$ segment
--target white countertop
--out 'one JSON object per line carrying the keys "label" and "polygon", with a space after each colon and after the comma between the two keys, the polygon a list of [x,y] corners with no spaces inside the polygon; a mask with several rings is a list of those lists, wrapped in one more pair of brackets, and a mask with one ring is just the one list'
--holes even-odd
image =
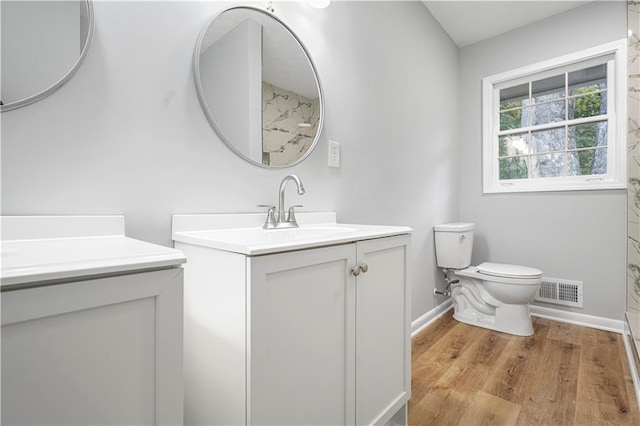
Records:
{"label": "white countertop", "polygon": [[297,215],[301,227],[290,229],[262,229],[261,225],[265,215],[259,214],[215,215],[175,215],[173,222],[173,241],[203,246],[248,255],[260,255],[325,246],[411,233],[412,229],[405,226],[390,226],[347,224],[335,223],[335,213],[302,213]]}
{"label": "white countertop", "polygon": [[63,216],[3,216],[1,220],[3,238],[0,243],[1,283],[3,290],[13,286],[69,279],[78,279],[100,275],[178,266],[186,261],[184,255],[178,250],[129,238],[124,235],[124,218],[120,216],[81,216],[75,217]]}

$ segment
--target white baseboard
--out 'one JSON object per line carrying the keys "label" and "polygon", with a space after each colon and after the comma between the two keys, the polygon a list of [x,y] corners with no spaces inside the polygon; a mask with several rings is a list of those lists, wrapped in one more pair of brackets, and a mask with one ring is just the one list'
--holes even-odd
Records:
{"label": "white baseboard", "polygon": [[[608,331],[622,334],[624,331],[624,321],[572,312],[556,309],[535,305],[530,305],[531,315],[542,318]],[[453,307],[452,300],[447,298],[447,300],[426,313],[411,323],[411,336],[413,337]]]}
{"label": "white baseboard", "polygon": [[436,320],[442,316],[453,307],[452,300],[448,298],[446,301],[438,305],[433,309],[429,311],[411,323],[411,336],[412,338],[419,333]]}
{"label": "white baseboard", "polygon": [[535,305],[530,305],[531,315],[542,318],[598,329],[622,334],[624,331],[624,321],[594,316],[572,312],[556,309]]}
{"label": "white baseboard", "polygon": [[634,358],[633,349],[629,341],[630,330],[629,329],[626,320],[624,323],[624,332],[622,337],[623,339],[625,350],[632,379],[635,394],[637,403],[640,407],[640,377],[636,368],[636,364]]}

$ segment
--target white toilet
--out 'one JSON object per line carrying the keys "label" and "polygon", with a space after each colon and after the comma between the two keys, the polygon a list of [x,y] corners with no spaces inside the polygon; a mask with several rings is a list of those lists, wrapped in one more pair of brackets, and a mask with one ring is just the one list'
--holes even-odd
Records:
{"label": "white toilet", "polygon": [[542,280],[542,272],[534,268],[514,265],[485,262],[477,266],[470,266],[473,241],[474,223],[449,223],[434,226],[437,265],[444,270],[454,307],[454,318],[461,322],[515,335],[528,336],[534,334],[529,308],[529,303],[533,300]]}

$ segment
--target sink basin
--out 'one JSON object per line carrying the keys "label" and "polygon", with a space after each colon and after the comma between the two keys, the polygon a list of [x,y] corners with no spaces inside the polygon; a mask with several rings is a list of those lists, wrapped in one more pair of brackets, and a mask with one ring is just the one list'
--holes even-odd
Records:
{"label": "sink basin", "polygon": [[251,246],[273,243],[301,242],[321,239],[331,241],[343,234],[356,232],[358,228],[350,226],[342,226],[335,224],[336,225],[306,226],[301,226],[297,228],[272,229],[254,228],[239,228],[186,232],[182,235],[215,241]]}
{"label": "sink basin", "polygon": [[247,236],[259,239],[263,238],[268,241],[298,240],[310,238],[325,238],[334,236],[348,232],[355,232],[357,228],[346,226],[339,226],[302,226],[298,228],[282,229],[250,229]]}
{"label": "sink basin", "polygon": [[[174,215],[173,230],[173,238],[174,242],[193,244],[228,251],[250,255],[258,255],[339,244],[362,240],[411,233],[411,227],[341,224],[332,222],[326,223],[312,223],[302,224],[299,228],[265,229],[255,225],[264,223],[264,215],[240,214],[235,216],[222,214],[218,215]],[[304,214],[300,213],[300,217],[304,218]]]}

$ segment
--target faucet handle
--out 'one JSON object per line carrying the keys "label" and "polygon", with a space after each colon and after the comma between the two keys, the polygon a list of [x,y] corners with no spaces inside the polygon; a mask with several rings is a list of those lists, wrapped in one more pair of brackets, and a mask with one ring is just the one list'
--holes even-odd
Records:
{"label": "faucet handle", "polygon": [[257,205],[257,207],[263,207],[268,208],[267,215],[267,217],[263,226],[263,229],[272,229],[276,227],[275,213],[276,207],[271,205],[259,204],[261,205]]}
{"label": "faucet handle", "polygon": [[296,221],[294,208],[303,207],[303,205],[291,205],[288,211],[287,222],[289,222],[296,223],[297,226],[297,222],[298,221]]}

